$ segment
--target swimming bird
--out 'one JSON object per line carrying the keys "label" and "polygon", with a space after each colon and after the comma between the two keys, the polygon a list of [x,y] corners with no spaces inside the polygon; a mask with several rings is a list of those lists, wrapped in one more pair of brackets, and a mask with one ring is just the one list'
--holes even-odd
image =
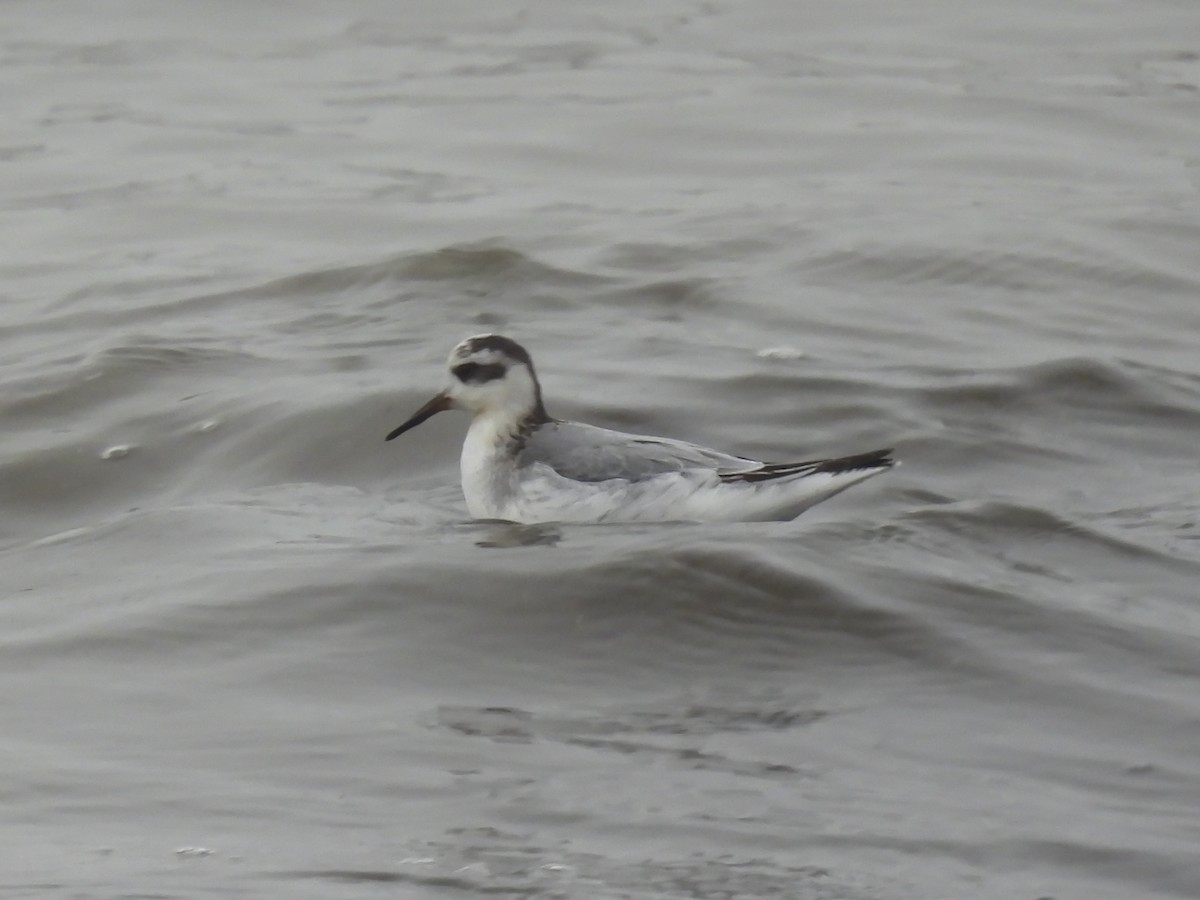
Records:
{"label": "swimming bird", "polygon": [[385,437],[389,442],[443,410],[464,409],[473,416],[460,454],[462,487],[469,513],[476,518],[504,519],[524,524],[547,522],[712,521],[785,520],[863,480],[892,468],[891,448],[844,457],[787,463],[766,463],[667,438],[636,435],[550,417],[544,406],[540,384],[530,355],[519,343],[498,334],[481,334],[460,342],[449,355],[450,384]]}

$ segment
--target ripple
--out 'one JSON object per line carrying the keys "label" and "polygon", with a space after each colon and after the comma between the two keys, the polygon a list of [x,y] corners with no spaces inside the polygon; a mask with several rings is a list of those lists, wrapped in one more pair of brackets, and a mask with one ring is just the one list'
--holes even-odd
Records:
{"label": "ripple", "polygon": [[360,293],[382,284],[402,285],[414,281],[484,282],[490,289],[505,284],[577,286],[599,283],[601,279],[549,265],[515,249],[496,242],[485,243],[454,245],[431,251],[402,254],[377,262],[313,271],[284,277],[258,287],[222,296],[278,296],[283,295],[318,296],[349,292]]}
{"label": "ripple", "polygon": [[1200,381],[1194,375],[1113,360],[1082,357],[1057,360],[1009,369],[978,371],[945,370],[929,373],[942,383],[926,389],[931,401],[952,406],[986,406],[997,413],[1020,404],[1024,412],[1036,412],[1051,408],[1125,410],[1152,418],[1165,415],[1200,420]]}
{"label": "ripple", "polygon": [[170,384],[174,389],[182,379],[196,385],[196,379],[218,376],[246,377],[250,372],[262,370],[268,361],[253,353],[205,344],[182,344],[169,339],[143,337],[72,359],[42,366],[42,371],[11,383],[7,396],[0,406],[6,416],[25,419],[44,425],[80,411],[95,414],[106,405],[144,407],[147,401],[144,391],[160,392]]}
{"label": "ripple", "polygon": [[867,900],[881,895],[823,867],[791,863],[772,853],[773,858],[745,855],[731,848],[719,853],[693,854],[683,857],[661,852],[650,858],[632,851],[627,857],[587,852],[540,835],[477,827],[457,829],[440,840],[412,843],[402,865],[384,869],[311,869],[276,873],[273,877],[280,880],[322,881],[365,885],[408,884],[427,890],[452,890],[467,896],[559,897],[564,896],[665,897],[788,897],[797,900]]}
{"label": "ripple", "polygon": [[856,281],[869,280],[898,285],[981,286],[1025,293],[1058,289],[1066,286],[1076,290],[1088,285],[1110,291],[1114,285],[1163,294],[1193,295],[1198,287],[1195,279],[1145,267],[1133,259],[1118,260],[1097,251],[1080,251],[1077,257],[1067,248],[1062,255],[1047,255],[1029,251],[1003,252],[981,249],[957,252],[949,248],[888,247],[833,251],[813,257],[808,264],[815,276],[851,277]]}

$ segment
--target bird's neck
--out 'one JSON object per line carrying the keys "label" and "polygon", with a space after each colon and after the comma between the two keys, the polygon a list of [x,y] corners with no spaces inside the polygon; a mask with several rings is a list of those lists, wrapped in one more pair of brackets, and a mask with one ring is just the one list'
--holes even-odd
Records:
{"label": "bird's neck", "polygon": [[469,444],[476,455],[485,456],[500,452],[511,452],[512,445],[522,443],[536,427],[546,422],[550,419],[540,407],[533,409],[504,408],[488,410],[475,415],[470,425],[464,447]]}
{"label": "bird's neck", "polygon": [[507,501],[514,495],[518,464],[517,458],[524,443],[541,422],[534,414],[518,416],[496,410],[475,415],[472,420],[463,444],[460,462],[463,492],[471,515],[480,518],[504,518]]}

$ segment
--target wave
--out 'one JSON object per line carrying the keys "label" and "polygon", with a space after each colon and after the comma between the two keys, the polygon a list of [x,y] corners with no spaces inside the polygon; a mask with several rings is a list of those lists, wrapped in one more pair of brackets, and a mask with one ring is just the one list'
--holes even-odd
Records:
{"label": "wave", "polygon": [[828,251],[805,260],[805,271],[818,281],[834,278],[862,281],[876,281],[891,285],[971,286],[1027,293],[1069,289],[1077,292],[1089,286],[1109,292],[1115,286],[1158,294],[1194,296],[1200,284],[1193,273],[1172,273],[1159,268],[1150,268],[1133,253],[1122,259],[1114,258],[1114,247],[1088,249],[1064,247],[1055,255],[1029,251],[997,252],[984,248],[956,251],[949,248],[894,247]]}

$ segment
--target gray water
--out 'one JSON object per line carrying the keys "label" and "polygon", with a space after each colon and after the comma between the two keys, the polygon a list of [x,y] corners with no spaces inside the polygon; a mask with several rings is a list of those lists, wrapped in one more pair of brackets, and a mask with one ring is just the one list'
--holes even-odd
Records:
{"label": "gray water", "polygon": [[[609,2],[12,2],[2,6],[0,521],[0,896],[39,898],[723,898],[1123,900],[1200,897],[1200,473],[1200,198],[1200,12],[1192,2]],[[513,335],[534,353],[552,414],[783,460],[895,445],[903,466],[788,523],[514,528],[468,520],[456,480],[463,419],[446,414],[390,445],[382,437],[442,385],[445,354],[463,336],[493,329]]]}

